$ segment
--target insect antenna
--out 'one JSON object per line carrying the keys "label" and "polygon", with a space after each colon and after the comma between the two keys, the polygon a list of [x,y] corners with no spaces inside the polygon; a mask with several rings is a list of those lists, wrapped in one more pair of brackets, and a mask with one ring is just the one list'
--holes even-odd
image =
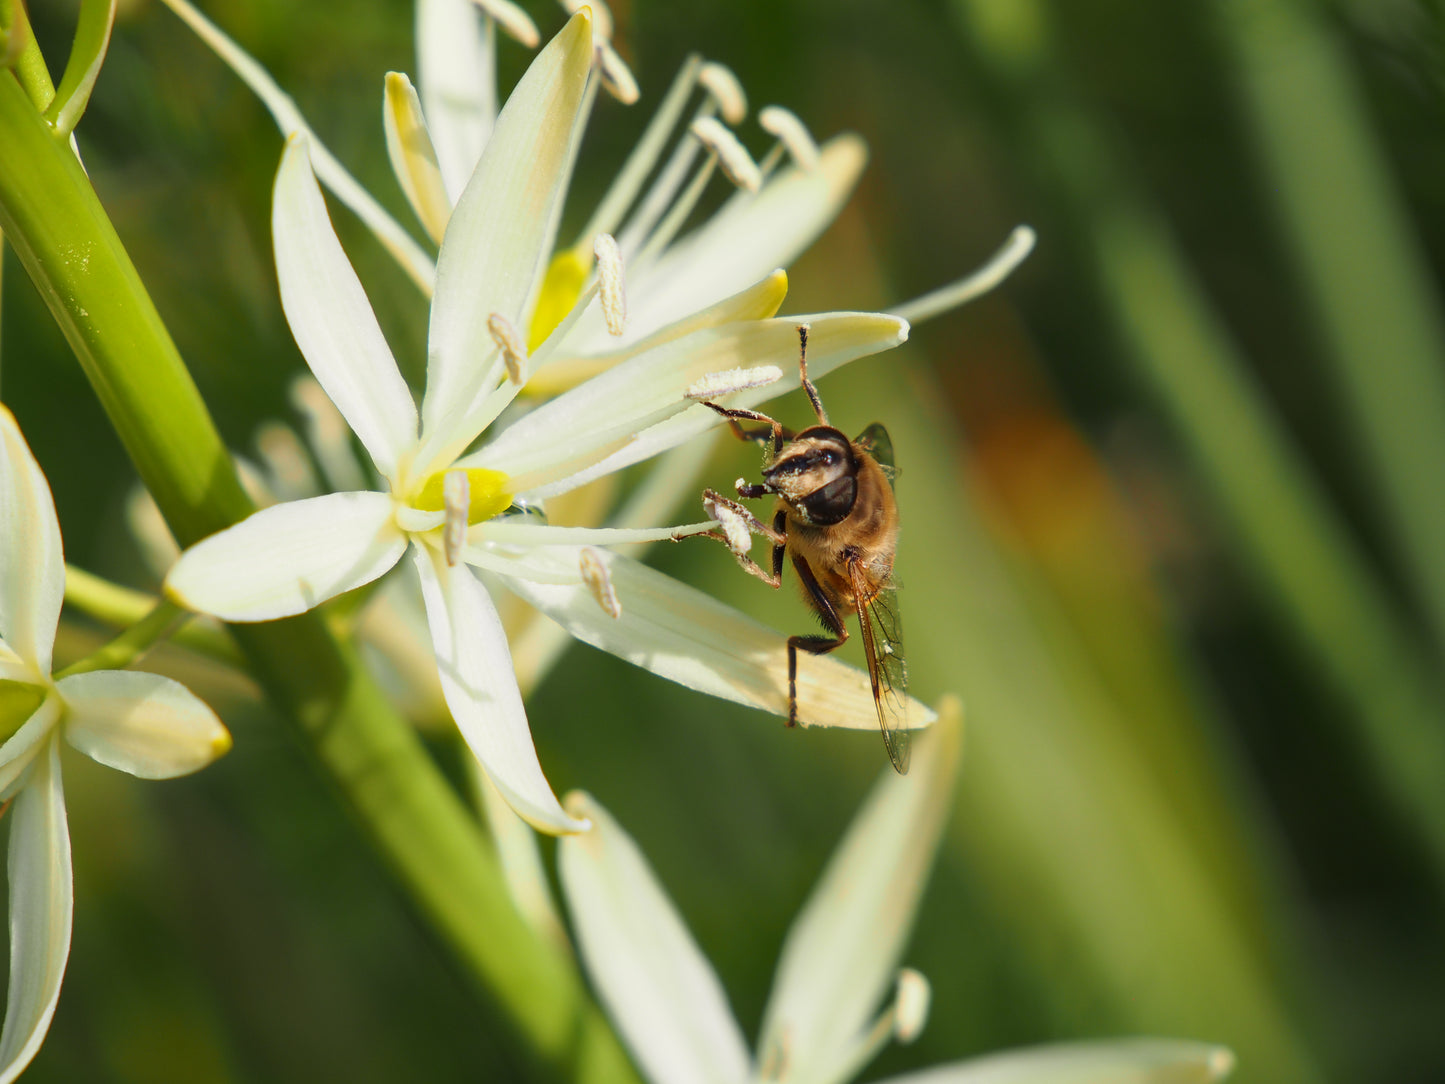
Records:
{"label": "insect antenna", "polygon": [[828,419],[817,390],[809,378],[807,372],[807,347],[810,324],[798,324],[797,328],[800,344],[800,358],[799,362],[801,383],[809,398],[819,423],[824,426],[828,425]]}

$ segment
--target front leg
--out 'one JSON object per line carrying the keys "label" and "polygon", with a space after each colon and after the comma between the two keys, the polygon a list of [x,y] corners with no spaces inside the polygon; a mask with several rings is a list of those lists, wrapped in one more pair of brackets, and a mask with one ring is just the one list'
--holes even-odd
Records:
{"label": "front leg", "polygon": [[[726,545],[744,569],[775,589],[781,584],[782,555],[786,549],[785,514],[781,511],[775,516],[773,526],[769,528],[744,506],[723,496],[712,489],[706,489],[703,498],[704,509],[710,517],[719,523],[721,530],[704,532],[700,537],[712,538]],[[772,572],[771,576],[752,560],[748,553],[751,547],[751,534],[759,534],[773,542]]]}
{"label": "front leg", "polygon": [[[770,439],[774,458],[780,453],[784,442],[784,429],[781,423],[762,413],[741,408],[729,408],[704,399],[702,404],[727,419],[730,429],[740,440],[761,442]],[[764,423],[770,428],[761,430],[747,431],[739,424],[739,420],[750,420]]]}
{"label": "front leg", "polygon": [[[794,555],[793,564],[807,592],[807,598],[826,627],[834,633],[834,637],[813,635],[788,637],[789,713],[787,725],[792,728],[797,725],[797,694],[796,689],[797,653],[800,648],[812,655],[824,655],[843,645],[849,638],[847,628],[833,603],[822,589],[806,560]],[[780,567],[781,558],[775,555],[775,563]]]}

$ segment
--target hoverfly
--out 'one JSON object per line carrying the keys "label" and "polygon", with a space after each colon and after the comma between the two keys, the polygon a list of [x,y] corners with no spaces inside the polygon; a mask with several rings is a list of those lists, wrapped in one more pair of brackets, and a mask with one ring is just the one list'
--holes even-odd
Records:
{"label": "hoverfly", "polygon": [[[738,496],[754,500],[772,494],[779,498],[770,529],[742,506],[708,489],[704,499],[732,510],[773,542],[771,575],[738,550],[735,554],[746,569],[774,588],[780,587],[785,554],[792,560],[806,599],[830,635],[796,635],[788,638],[789,726],[797,725],[797,652],[823,656],[850,639],[845,619],[849,612],[856,614],[864,644],[873,696],[884,741],[893,767],[902,775],[909,769],[910,741],[906,721],[906,673],[893,572],[899,521],[892,481],[895,472],[892,443],[882,424],[872,424],[854,441],[830,425],[819,396],[807,373],[808,324],[798,325],[800,378],[818,422],[795,435],[766,414],[703,402],[726,419],[737,437],[767,444],[762,484],[736,483]],[[745,431],[740,421],[765,422],[765,428]]]}

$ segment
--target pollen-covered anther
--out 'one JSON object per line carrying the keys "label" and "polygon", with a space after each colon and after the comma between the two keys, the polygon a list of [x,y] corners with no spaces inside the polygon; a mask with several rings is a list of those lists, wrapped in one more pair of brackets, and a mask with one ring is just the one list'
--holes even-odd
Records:
{"label": "pollen-covered anther", "polygon": [[640,96],[640,89],[628,65],[610,44],[604,43],[598,46],[596,52],[598,69],[604,87],[616,100],[625,105],[635,104]]}
{"label": "pollen-covered anther", "polygon": [[584,7],[589,8],[592,18],[594,41],[611,42],[614,30],[614,22],[609,8],[603,0],[559,0],[561,6],[569,15],[574,15]]}
{"label": "pollen-covered anther", "polygon": [[451,470],[446,473],[443,483],[445,521],[443,528],[443,546],[448,566],[455,566],[466,543],[471,500],[469,476],[465,470]]}
{"label": "pollen-covered anther", "polygon": [[621,618],[622,608],[610,578],[608,570],[596,549],[592,547],[584,547],[580,553],[579,563],[582,579],[592,595],[604,612],[614,619]]}
{"label": "pollen-covered anther", "polygon": [[540,36],[536,25],[524,10],[510,0],[471,0],[486,15],[494,20],[503,32],[528,48],[536,48],[540,42]]}
{"label": "pollen-covered anther", "polygon": [[800,169],[810,173],[817,168],[820,160],[819,148],[806,126],[792,111],[778,105],[769,105],[759,111],[758,122],[762,128],[777,138]]}
{"label": "pollen-covered anther", "polygon": [[601,233],[594,240],[594,251],[597,261],[599,299],[605,323],[610,334],[620,336],[624,331],[627,311],[624,266],[619,246],[611,234]]}
{"label": "pollen-covered anther", "polygon": [[767,365],[755,367],[730,369],[706,374],[687,388],[684,393],[685,398],[703,401],[712,400],[741,391],[767,386],[782,379],[782,370],[776,366]]}
{"label": "pollen-covered anther", "polygon": [[747,102],[746,95],[740,82],[729,68],[715,61],[708,61],[702,65],[697,76],[698,82],[714,99],[722,116],[727,123],[734,125],[740,124],[747,116]]}
{"label": "pollen-covered anther", "polygon": [[931,987],[925,976],[912,968],[903,968],[898,974],[894,1007],[894,1035],[900,1043],[910,1043],[920,1034],[926,1022],[931,1002]]}
{"label": "pollen-covered anther", "polygon": [[492,313],[488,318],[488,331],[501,352],[508,376],[512,383],[519,386],[524,383],[526,362],[528,358],[526,344],[508,319],[500,313]]}
{"label": "pollen-covered anther", "polygon": [[706,496],[703,501],[705,513],[718,524],[727,547],[737,557],[744,558],[750,553],[753,545],[752,517],[727,502]]}
{"label": "pollen-covered anther", "polygon": [[739,187],[750,192],[756,192],[761,187],[762,179],[761,171],[749,153],[726,126],[713,117],[701,117],[692,122],[691,131],[717,159],[719,165],[730,180]]}

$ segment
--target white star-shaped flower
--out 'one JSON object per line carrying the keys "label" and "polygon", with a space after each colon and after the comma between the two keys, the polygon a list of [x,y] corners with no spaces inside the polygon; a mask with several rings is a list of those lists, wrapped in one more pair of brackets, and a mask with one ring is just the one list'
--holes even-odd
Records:
{"label": "white star-shaped flower", "polygon": [[[951,801],[961,738],[960,708],[955,700],[940,709],[938,725],[916,745],[913,773],[905,778],[885,770],[785,938],[755,1057],[750,1053],[719,981],[633,840],[590,795],[569,796],[568,807],[595,822],[593,831],[558,844],[559,871],[581,957],[603,1004],[646,1079],[661,1084],[836,1084],[854,1078],[892,1037],[907,1043],[921,1031],[928,1013],[928,984],[917,971],[897,969]],[[1036,1047],[932,1068],[886,1081],[896,1084],[1198,1084],[1221,1079],[1233,1066],[1232,1054],[1222,1047],[1197,1042],[1137,1039]],[[881,1012],[876,1008],[892,988],[892,996]]]}
{"label": "white star-shaped flower", "polygon": [[53,1016],[69,952],[73,912],[71,853],[60,771],[61,738],[99,762],[143,778],[171,778],[203,767],[230,748],[230,736],[212,711],[179,683],[158,675],[133,671],[95,670],[52,677],[52,653],[64,591],[65,568],[59,527],[49,487],[9,410],[0,406],[0,736],[0,801],[9,802],[10,974],[3,1030],[0,1034],[0,1084],[15,1080],[38,1051]]}
{"label": "white star-shaped flower", "polygon": [[[552,527],[529,515],[504,515],[518,500],[532,504],[667,450],[719,424],[718,416],[685,394],[703,377],[731,370],[795,365],[796,321],[770,319],[783,299],[787,278],[779,272],[624,349],[608,371],[533,411],[467,453],[598,298],[600,284],[587,289],[548,339],[527,357],[510,332],[529,326],[594,82],[592,31],[586,13],[578,15],[541,51],[501,111],[470,181],[450,214],[438,260],[428,342],[427,382],[419,413],[328,218],[303,135],[289,139],[276,182],[273,225],[283,308],[309,367],[369,454],[385,490],[344,492],[273,506],[188,550],[167,578],[168,593],[186,606],[233,621],[261,621],[296,614],[382,576],[410,549],[423,593],[447,702],[470,747],[508,802],[533,826],[556,834],[585,828],[558,804],[536,760],[501,621],[475,569],[495,577],[583,639],[695,688],[781,713],[786,710],[786,639],[669,578],[594,547],[698,534],[714,524],[623,531]],[[817,375],[906,339],[907,322],[884,314],[812,314],[809,371]],[[841,664],[811,667],[799,693],[809,701],[803,722],[874,726],[867,676]],[[798,384],[795,373],[769,387],[747,387],[728,400],[747,407]],[[918,726],[932,717],[920,704]]]}

